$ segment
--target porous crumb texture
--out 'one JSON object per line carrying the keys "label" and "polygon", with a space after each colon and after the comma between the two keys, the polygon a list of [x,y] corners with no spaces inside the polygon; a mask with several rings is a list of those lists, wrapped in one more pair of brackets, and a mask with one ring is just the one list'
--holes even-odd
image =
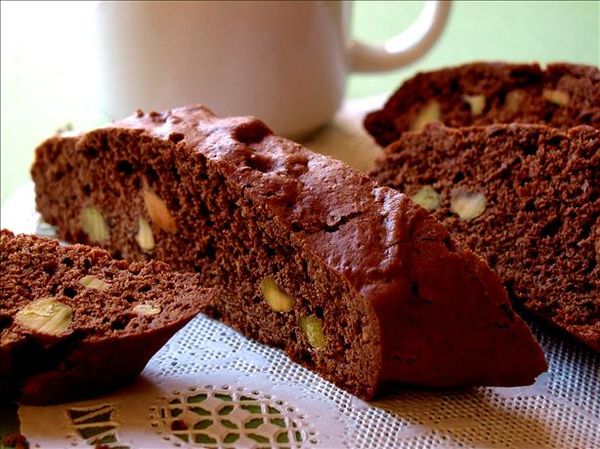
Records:
{"label": "porous crumb texture", "polygon": [[537,64],[515,64],[479,62],[418,74],[404,83],[390,98],[382,109],[368,114],[363,124],[367,130],[380,145],[385,146],[397,140],[403,132],[420,128],[428,121],[438,121],[448,126],[455,127],[501,123],[522,123],[545,124],[562,129],[585,124],[600,129],[600,71],[597,67],[563,63],[549,64],[545,70]]}
{"label": "porous crumb texture", "polygon": [[[81,245],[62,247],[54,240],[25,235],[16,236],[3,229],[0,235],[0,271],[2,282],[0,297],[0,353],[4,356],[0,368],[1,390],[22,388],[21,401],[33,403],[55,402],[85,396],[104,391],[135,377],[153,354],[207,302],[212,292],[200,287],[199,276],[173,272],[164,263],[156,261],[148,263],[113,260],[105,250]],[[25,322],[18,316],[38,301],[48,298],[68,309],[71,315],[54,328]],[[35,316],[48,315],[48,310],[41,310]]]}
{"label": "porous crumb texture", "polygon": [[[486,257],[490,266],[498,272],[515,304],[572,334],[595,350],[600,350],[600,131],[588,126],[575,127],[565,132],[539,125],[495,125],[487,127],[447,128],[441,125],[429,125],[420,133],[406,133],[396,142],[387,148],[385,155],[371,174],[379,182],[414,196],[425,187],[439,195],[439,204],[432,212],[456,238],[474,251]],[[456,199],[462,196],[462,206]]]}
{"label": "porous crumb texture", "polygon": [[[219,285],[225,293],[205,311],[260,342],[282,348],[295,360],[362,398],[371,398],[381,381],[390,380],[434,386],[453,386],[477,383],[528,383],[546,366],[542,353],[525,325],[513,314],[500,283],[479,258],[454,246],[446,232],[425,212],[391,189],[377,187],[369,178],[336,161],[313,153],[294,143],[274,135],[262,122],[253,118],[218,118],[205,108],[197,106],[160,113],[139,113],[131,118],[85,134],[51,138],[38,148],[32,174],[36,183],[37,205],[45,220],[57,226],[60,238],[88,243],[90,239],[120,256],[139,259],[158,258],[180,271],[196,271],[206,285]],[[441,285],[429,283],[433,274],[449,265],[442,277],[449,283]],[[458,308],[465,312],[461,319],[448,320],[449,311]],[[483,318],[473,327],[470,312]],[[505,361],[510,358],[519,361],[510,369]]]}

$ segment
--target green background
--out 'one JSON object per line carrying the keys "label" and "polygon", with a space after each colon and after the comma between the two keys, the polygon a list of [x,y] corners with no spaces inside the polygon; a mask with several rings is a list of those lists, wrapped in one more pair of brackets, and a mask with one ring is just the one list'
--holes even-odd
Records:
{"label": "green background", "polygon": [[[94,11],[89,4],[37,4],[26,1],[22,4],[1,2],[1,147],[1,198],[3,202],[15,189],[29,179],[29,168],[35,146],[58,128],[69,122],[80,128],[101,124],[106,119],[96,108],[92,93],[96,73],[93,47],[89,30]],[[599,66],[600,60],[600,2],[500,2],[458,1],[453,4],[449,22],[439,42],[423,59],[405,69],[385,74],[367,75],[351,75],[348,80],[347,96],[352,98],[393,91],[403,79],[419,71],[476,60],[541,61],[568,61]],[[393,2],[358,1],[354,3],[353,35],[372,43],[381,42],[408,26],[417,16],[423,5],[423,1]],[[14,411],[0,407],[0,434],[15,427]]]}
{"label": "green background", "polygon": [[[44,4],[2,2],[1,145],[1,198],[3,202],[15,189],[29,179],[28,171],[35,146],[60,127],[71,121],[77,129],[102,124],[106,119],[96,108],[92,93],[96,75],[94,53],[89,24],[93,17],[93,8],[88,4]],[[425,57],[405,69],[385,74],[351,75],[348,80],[347,97],[357,97],[392,91],[402,80],[420,70],[426,70],[473,60],[548,61],[566,61],[596,65],[600,64],[600,3],[596,1],[578,2],[506,2],[456,1],[453,5],[448,24],[441,39]],[[381,42],[408,26],[416,18],[424,2],[359,1],[354,3],[353,35],[372,43]]]}

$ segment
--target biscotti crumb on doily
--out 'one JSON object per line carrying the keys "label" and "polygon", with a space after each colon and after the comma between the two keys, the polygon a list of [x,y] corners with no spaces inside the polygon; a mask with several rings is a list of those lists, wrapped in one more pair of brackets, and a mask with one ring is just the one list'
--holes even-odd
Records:
{"label": "biscotti crumb on doily", "polygon": [[2,440],[2,444],[7,447],[17,449],[29,449],[30,445],[28,441],[24,435],[17,432],[13,432],[15,433],[10,433],[5,435]]}

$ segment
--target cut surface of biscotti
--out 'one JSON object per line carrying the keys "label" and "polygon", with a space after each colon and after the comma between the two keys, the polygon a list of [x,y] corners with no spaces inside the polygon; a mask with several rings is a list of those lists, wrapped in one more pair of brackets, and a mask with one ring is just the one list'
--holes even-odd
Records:
{"label": "cut surface of biscotti", "polygon": [[257,341],[284,349],[292,358],[361,398],[371,398],[384,380],[438,387],[473,385],[512,385],[529,383],[546,368],[544,356],[524,322],[514,313],[499,279],[480,258],[456,245],[441,225],[426,211],[392,189],[378,187],[372,180],[338,161],[313,153],[292,141],[273,135],[266,125],[252,117],[219,118],[200,105],[159,113],[139,114],[86,134],[50,138],[38,148],[32,174],[35,181],[37,206],[46,221],[58,227],[58,236],[69,241],[93,242],[127,258],[162,259],[178,270],[197,271],[206,285],[220,286],[225,294],[205,311]]}
{"label": "cut surface of biscotti", "polygon": [[418,133],[406,133],[388,149],[371,176],[378,181],[406,193],[433,213],[457,239],[476,252],[486,257],[489,265],[499,273],[515,303],[572,334],[595,350],[600,350],[600,131],[588,126],[576,127],[564,132],[541,125],[496,125],[455,129],[433,124]]}
{"label": "cut surface of biscotti", "polygon": [[428,122],[439,122],[452,127],[518,122],[522,123],[545,124],[562,129],[578,125],[589,125],[600,129],[600,70],[596,67],[563,63],[549,64],[545,70],[537,64],[517,64],[477,62],[435,71],[420,73],[405,82],[389,99],[381,110],[372,112],[366,116],[364,123],[366,129],[380,145],[385,146],[396,140],[405,131],[421,129]]}
{"label": "cut surface of biscotti", "polygon": [[54,240],[27,235],[15,235],[3,229],[0,234],[0,276],[2,284],[0,295],[0,394],[24,403],[43,404],[81,399],[108,391],[132,380],[139,374],[153,354],[161,348],[171,336],[197,314],[214,296],[213,290],[200,288],[199,275],[173,272],[162,262],[154,261],[145,263],[113,260],[105,250],[82,245],[62,247]]}

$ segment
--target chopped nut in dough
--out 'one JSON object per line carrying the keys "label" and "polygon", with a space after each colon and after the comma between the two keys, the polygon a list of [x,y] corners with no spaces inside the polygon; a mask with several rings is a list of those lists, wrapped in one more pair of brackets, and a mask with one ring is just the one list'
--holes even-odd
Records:
{"label": "chopped nut in dough", "polygon": [[280,289],[271,277],[263,279],[260,286],[261,291],[267,303],[271,309],[277,312],[287,312],[291,311],[295,303],[295,299]]}
{"label": "chopped nut in dough", "polygon": [[434,122],[440,121],[440,114],[441,116],[440,105],[435,101],[431,101],[420,110],[411,127],[411,130],[418,131],[422,129],[426,124]]}
{"label": "chopped nut in dough", "polygon": [[471,111],[473,116],[480,116],[483,111],[485,107],[486,103],[486,99],[485,95],[463,95],[463,100],[470,105]]}
{"label": "chopped nut in dough", "polygon": [[90,275],[85,276],[79,281],[84,287],[97,290],[105,290],[109,288],[109,284],[104,281],[96,276]]}
{"label": "chopped nut in dough", "polygon": [[309,344],[316,349],[323,349],[326,345],[326,340],[322,330],[322,320],[314,315],[310,315],[299,318],[299,323],[300,327],[307,339]]}
{"label": "chopped nut in dough", "polygon": [[177,229],[175,221],[168,209],[165,201],[148,188],[143,190],[143,197],[146,210],[153,223],[161,229],[170,233],[175,233]]}
{"label": "chopped nut in dough", "polygon": [[105,241],[109,238],[109,231],[103,216],[97,208],[93,206],[85,206],[81,211],[79,219],[80,225],[82,229],[87,235],[90,241],[98,243]]}
{"label": "chopped nut in dough", "polygon": [[455,189],[451,195],[451,210],[459,216],[463,220],[471,220],[481,215],[485,211],[486,203],[485,195],[480,192],[472,192],[462,189]]}
{"label": "chopped nut in dough", "polygon": [[138,231],[135,237],[135,239],[139,246],[143,251],[148,252],[152,251],[155,245],[154,238],[151,227],[145,218],[139,218],[138,223]]}
{"label": "chopped nut in dough", "polygon": [[570,99],[569,94],[566,92],[558,90],[544,89],[543,94],[543,98],[552,103],[562,106],[568,105]]}
{"label": "chopped nut in dough", "polygon": [[509,92],[508,93],[505,98],[505,108],[509,113],[513,114],[519,111],[525,98],[525,91],[518,89],[516,89]]}
{"label": "chopped nut in dough", "polygon": [[138,314],[141,315],[149,316],[159,314],[162,310],[160,306],[150,303],[142,303],[137,305],[133,308],[133,312]]}
{"label": "chopped nut in dough", "polygon": [[434,190],[432,186],[428,185],[425,185],[414,194],[411,197],[412,200],[429,211],[435,210],[440,207],[440,196],[438,192]]}
{"label": "chopped nut in dough", "polygon": [[71,307],[58,301],[51,297],[47,297],[36,300],[32,302],[16,313],[15,318],[15,322],[28,329],[45,334],[52,335],[60,335],[67,332],[72,322],[72,312]]}

